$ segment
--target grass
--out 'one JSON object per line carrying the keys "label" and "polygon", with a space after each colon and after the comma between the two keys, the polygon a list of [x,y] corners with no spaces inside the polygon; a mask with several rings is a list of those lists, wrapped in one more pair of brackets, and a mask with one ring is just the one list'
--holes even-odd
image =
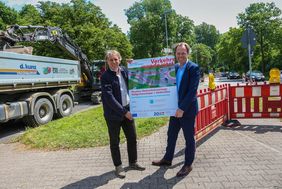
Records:
{"label": "grass", "polygon": [[[51,122],[45,125],[35,128],[28,128],[26,132],[15,140],[16,141],[26,145],[29,148],[41,149],[48,150],[71,149],[102,146],[109,144],[109,140],[107,127],[103,115],[103,111],[101,105],[100,107],[91,109],[86,111],[82,112],[60,119]],[[167,117],[165,118],[139,118],[135,120],[138,139],[143,137],[151,134],[156,131],[167,123],[168,119]],[[121,134],[121,142],[125,142],[125,138],[122,131]]]}

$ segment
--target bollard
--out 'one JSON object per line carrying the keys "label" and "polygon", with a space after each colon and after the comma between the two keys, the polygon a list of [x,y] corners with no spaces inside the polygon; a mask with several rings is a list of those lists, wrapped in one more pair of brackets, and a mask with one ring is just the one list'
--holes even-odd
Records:
{"label": "bollard", "polygon": [[270,78],[269,79],[269,83],[272,84],[279,84],[280,82],[280,70],[277,68],[272,68],[269,73]]}
{"label": "bollard", "polygon": [[209,73],[209,89],[211,90],[215,90],[216,86],[214,79],[214,75],[211,73]]}

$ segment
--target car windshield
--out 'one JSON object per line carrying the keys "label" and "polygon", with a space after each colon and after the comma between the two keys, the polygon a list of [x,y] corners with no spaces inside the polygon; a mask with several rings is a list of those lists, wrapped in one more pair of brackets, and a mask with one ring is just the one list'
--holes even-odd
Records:
{"label": "car windshield", "polygon": [[258,76],[263,74],[259,71],[255,71],[250,74],[253,75]]}

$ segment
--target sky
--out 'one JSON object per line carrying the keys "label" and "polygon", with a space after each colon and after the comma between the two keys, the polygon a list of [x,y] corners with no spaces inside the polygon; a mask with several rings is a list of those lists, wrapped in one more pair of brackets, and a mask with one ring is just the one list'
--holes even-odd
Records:
{"label": "sky", "polygon": [[[221,34],[229,30],[230,27],[238,27],[237,24],[236,16],[240,13],[244,12],[247,7],[252,3],[263,2],[274,2],[278,8],[282,9],[282,0],[241,0],[171,0],[172,7],[176,12],[178,14],[189,17],[192,21],[193,19],[195,25],[198,25],[204,22],[208,24],[213,25],[218,29]],[[130,27],[127,23],[127,18],[124,10],[127,9],[134,4],[135,0],[89,0],[94,4],[100,7],[102,11],[106,16],[112,23],[117,25],[121,28],[124,33],[128,32]],[[39,0],[0,0],[1,1],[6,3],[6,5],[19,9],[25,4],[31,4],[35,5]],[[59,3],[65,3],[70,2],[70,0],[53,0]],[[47,0],[40,0],[45,1]]]}

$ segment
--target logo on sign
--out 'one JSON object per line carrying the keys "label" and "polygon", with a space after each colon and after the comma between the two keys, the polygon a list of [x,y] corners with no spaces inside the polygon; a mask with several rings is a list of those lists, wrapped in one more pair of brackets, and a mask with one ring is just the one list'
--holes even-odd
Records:
{"label": "logo on sign", "polygon": [[20,67],[20,69],[34,69],[35,71],[36,67],[35,65],[21,64]]}
{"label": "logo on sign", "polygon": [[164,115],[165,112],[154,112],[154,116],[160,116]]}
{"label": "logo on sign", "polygon": [[43,67],[43,72],[44,74],[48,74],[51,73],[52,69],[51,67],[45,67],[44,69]]}

